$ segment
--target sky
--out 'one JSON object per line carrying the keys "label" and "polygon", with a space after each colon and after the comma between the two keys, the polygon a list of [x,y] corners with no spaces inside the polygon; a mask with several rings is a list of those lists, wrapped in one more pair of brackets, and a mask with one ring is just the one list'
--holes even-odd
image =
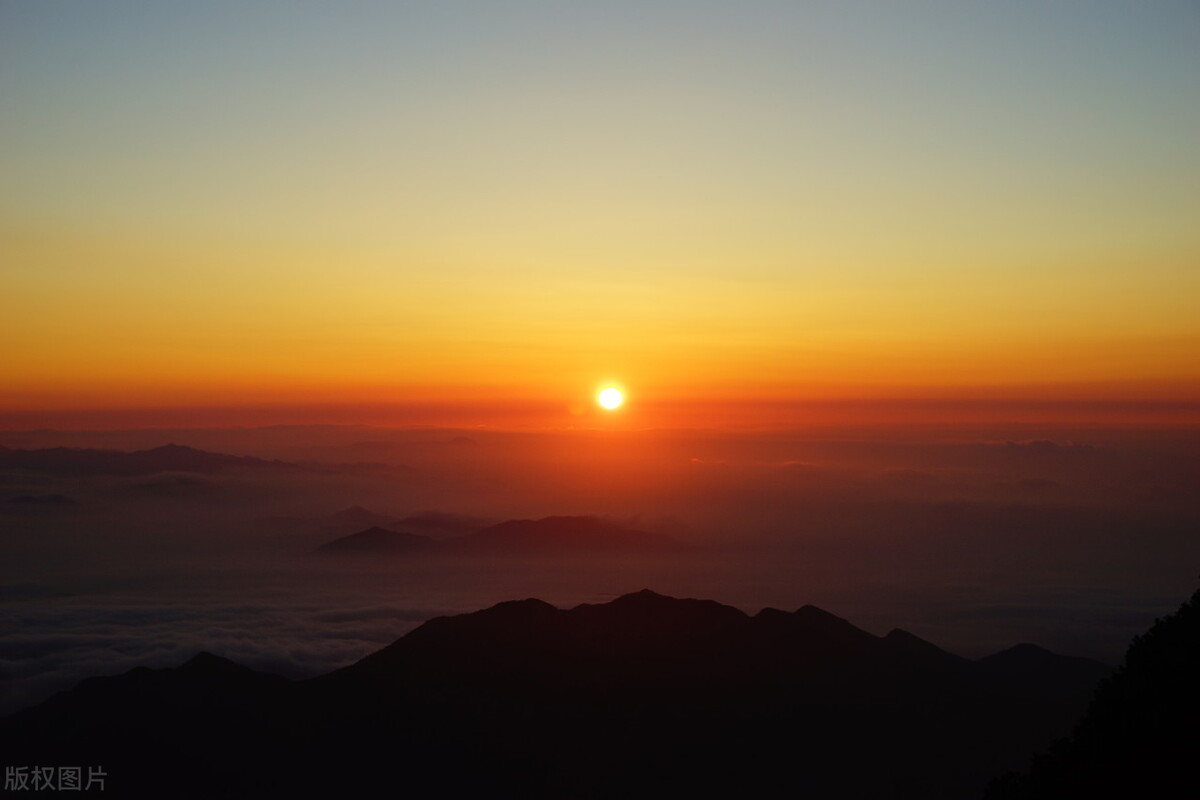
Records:
{"label": "sky", "polygon": [[48,414],[124,410],[149,416],[167,409],[326,408],[288,421],[353,420],[353,407],[480,408],[497,421],[517,407],[580,414],[600,385],[625,387],[631,413],[641,403],[697,408],[896,399],[1192,404],[1200,398],[1200,7],[1194,3],[758,2],[258,2],[0,2],[0,422],[43,425]]}

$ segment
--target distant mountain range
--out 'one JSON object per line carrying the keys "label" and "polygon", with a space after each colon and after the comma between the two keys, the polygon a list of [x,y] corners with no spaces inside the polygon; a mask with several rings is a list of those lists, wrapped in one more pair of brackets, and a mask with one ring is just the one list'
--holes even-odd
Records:
{"label": "distant mountain range", "polygon": [[65,476],[82,476],[102,474],[117,475],[142,475],[167,471],[202,473],[214,473],[232,468],[290,467],[286,462],[213,453],[181,445],[169,444],[151,449],[131,452],[60,447],[56,448],[31,450],[0,447],[0,470],[26,470]]}
{"label": "distant mountain range", "polygon": [[340,538],[320,546],[316,552],[322,555],[377,555],[420,552],[428,553],[438,549],[438,541],[426,536],[390,530],[376,526]]}
{"label": "distant mountain range", "polygon": [[103,765],[108,790],[121,797],[311,797],[392,795],[406,797],[681,797],[978,798],[988,778],[1025,764],[1030,753],[1069,731],[1106,666],[1024,645],[980,661],[965,660],[901,630],[879,638],[811,605],[794,612],[766,609],[753,616],[712,601],[675,599],[644,591],[564,611],[535,599],[503,603],[476,613],[432,619],[391,645],[345,668],[311,680],[292,682],[203,653],[176,669],[136,669],[121,676],[93,679],[0,722],[0,749],[7,764]]}
{"label": "distant mountain range", "polygon": [[328,515],[307,517],[295,516],[274,516],[261,518],[256,522],[261,527],[283,532],[304,533],[322,532],[328,535],[343,535],[376,526],[383,527],[394,525],[396,521],[394,517],[376,513],[356,505]]}
{"label": "distant mountain range", "polygon": [[467,535],[441,540],[422,535],[375,526],[337,539],[318,547],[317,553],[323,555],[357,554],[362,555],[406,554],[479,555],[497,556],[548,555],[664,554],[686,552],[691,548],[666,535],[635,530],[592,516],[552,516],[535,520],[511,520],[483,528]]}
{"label": "distant mountain range", "polygon": [[285,532],[302,533],[322,532],[328,535],[345,536],[375,527],[412,533],[433,538],[444,538],[464,535],[475,531],[488,524],[486,519],[466,515],[434,510],[420,511],[401,518],[378,513],[356,505],[328,515],[307,517],[291,516],[266,517],[258,520],[259,526]]}

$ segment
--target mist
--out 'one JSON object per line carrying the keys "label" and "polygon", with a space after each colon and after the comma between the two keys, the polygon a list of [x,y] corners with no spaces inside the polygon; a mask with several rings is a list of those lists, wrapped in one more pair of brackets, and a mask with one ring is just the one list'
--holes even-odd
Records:
{"label": "mist", "polygon": [[[811,602],[878,634],[899,626],[963,656],[979,657],[1023,641],[1116,664],[1130,638],[1194,589],[1200,554],[1200,458],[1196,432],[1189,429],[831,429],[784,433],[701,431],[501,431],[482,429],[299,426],[251,429],[8,432],[0,435],[5,465],[0,471],[0,618],[7,633],[0,641],[0,713],[37,702],[87,676],[178,663],[200,649],[293,677],[310,677],[353,662],[435,616],[466,612],[506,600],[536,597],[564,608],[647,588],[673,596],[712,598],[752,613],[767,606],[791,610]],[[495,522],[557,515],[593,515],[632,529],[666,535],[689,547],[685,553],[594,557],[398,556],[331,560],[314,554],[318,546],[366,527],[361,518],[447,542]],[[239,457],[188,470],[139,466],[65,450],[32,468],[23,452],[63,447],[135,452],[172,444]]]}

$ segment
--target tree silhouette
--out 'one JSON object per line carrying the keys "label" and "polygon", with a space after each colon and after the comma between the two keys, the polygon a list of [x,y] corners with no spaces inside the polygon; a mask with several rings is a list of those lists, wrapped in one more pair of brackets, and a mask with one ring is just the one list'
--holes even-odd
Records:
{"label": "tree silhouette", "polygon": [[1200,589],[1175,613],[1159,620],[1144,634],[1134,638],[1120,667],[1097,687],[1091,704],[1070,738],[1056,743],[1047,753],[1036,756],[1028,774],[1008,774],[990,784],[987,800],[1007,800],[1019,798],[1055,798],[1173,796],[1196,791],[1195,757],[1200,750]]}

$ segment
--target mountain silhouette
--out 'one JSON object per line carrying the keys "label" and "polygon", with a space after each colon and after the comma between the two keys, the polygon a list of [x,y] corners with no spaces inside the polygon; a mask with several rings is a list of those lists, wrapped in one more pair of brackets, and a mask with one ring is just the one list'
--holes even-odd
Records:
{"label": "mountain silhouette", "polygon": [[434,510],[424,510],[397,520],[395,526],[404,529],[444,538],[465,535],[480,529],[487,521],[476,517],[460,514]]}
{"label": "mountain silhouette", "polygon": [[371,511],[355,504],[328,515],[308,517],[292,516],[275,516],[259,518],[256,522],[258,526],[282,532],[303,533],[323,533],[327,535],[345,535],[373,527],[391,528],[404,526],[398,525],[393,517]]}
{"label": "mountain silhouette", "polygon": [[339,527],[346,526],[363,528],[374,526],[386,526],[393,520],[385,515],[378,514],[362,507],[355,505],[336,512],[321,520],[325,525]]}
{"label": "mountain silhouette", "polygon": [[319,546],[316,552],[323,555],[354,554],[382,554],[427,552],[436,546],[436,542],[429,537],[377,527],[370,528],[335,540]]}
{"label": "mountain silhouette", "polygon": [[1108,674],[1109,669],[1088,659],[1060,656],[1036,645],[1023,643],[978,661],[981,668],[994,674],[1005,676],[1013,680],[1029,682],[1038,686],[1068,688],[1078,684],[1081,678],[1097,682]]}
{"label": "mountain silhouette", "polygon": [[328,542],[317,549],[318,554],[349,553],[384,555],[403,553],[435,553],[465,556],[572,556],[634,554],[666,554],[687,552],[691,549],[669,536],[630,529],[592,516],[554,516],[535,520],[512,520],[483,528],[467,535],[438,540],[421,535],[397,532],[377,526]]}
{"label": "mountain silhouette", "polygon": [[[1039,669],[1057,673],[1081,662],[1040,652],[1015,681],[995,664],[963,660],[903,631],[879,638],[811,605],[790,613],[768,608],[752,616],[711,600],[676,599],[645,591],[562,610],[536,599],[505,602],[479,612],[430,620],[387,647],[332,673],[304,681],[288,681],[203,653],[176,669],[137,669],[117,677],[93,679],[0,722],[0,749],[10,764],[102,764],[121,797],[315,797],[391,794],[426,797],[660,797],[667,796],[978,797],[989,777],[1015,767],[1066,729],[1083,708],[1097,665],[1068,687],[1059,677],[1039,685]],[[1065,715],[1069,720],[1047,735],[1038,723]]]}
{"label": "mountain silhouette", "polygon": [[151,449],[130,452],[62,447],[36,450],[12,449],[0,446],[0,469],[25,470],[65,476],[82,476],[102,474],[132,476],[168,471],[203,473],[213,473],[232,468],[252,468],[290,466],[283,462],[214,453],[176,444],[169,444]]}
{"label": "mountain silhouette", "polygon": [[1176,613],[1156,621],[1146,634],[1134,638],[1121,665],[1098,686],[1091,703],[1070,737],[1057,741],[1047,752],[1037,755],[1027,773],[1010,773],[992,784],[987,794],[988,800],[1008,800],[1074,797],[1165,797],[1194,795],[1196,754],[1200,749],[1200,623],[1200,589]]}

